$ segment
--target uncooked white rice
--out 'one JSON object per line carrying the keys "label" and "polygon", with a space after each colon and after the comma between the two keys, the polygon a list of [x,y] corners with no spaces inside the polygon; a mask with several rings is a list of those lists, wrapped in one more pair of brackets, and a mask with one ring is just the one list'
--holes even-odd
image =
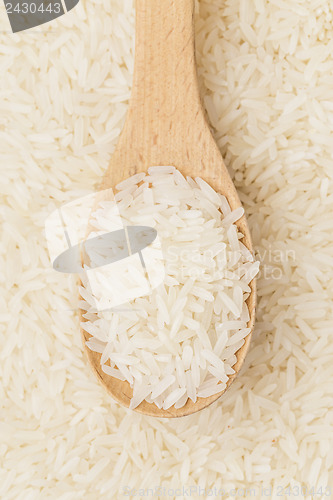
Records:
{"label": "uncooked white rice", "polygon": [[[75,284],[51,269],[43,230],[45,218],[58,206],[85,195],[100,183],[122,128],[130,91],[133,68],[134,14],[132,0],[81,1],[70,13],[35,30],[11,35],[2,2],[0,10],[1,98],[0,102],[1,212],[0,377],[0,497],[5,500],[56,500],[140,498],[139,489],[155,489],[157,499],[174,498],[167,491],[192,487],[192,498],[205,498],[203,491],[224,489],[224,498],[243,498],[253,490],[251,498],[280,498],[314,499],[329,498],[333,482],[332,403],[333,354],[332,349],[333,214],[332,173],[333,68],[332,5],[328,0],[303,1],[295,0],[200,0],[196,21],[196,43],[201,92],[215,136],[244,205],[261,269],[258,281],[257,321],[251,347],[242,372],[222,398],[208,409],[183,419],[167,420],[147,418],[116,405],[98,384],[86,363],[79,333]],[[253,159],[253,150],[271,136],[275,142]]]}
{"label": "uncooked white rice", "polygon": [[[137,395],[145,394],[145,399],[160,408],[169,409],[171,401],[179,407],[183,406],[189,397],[194,403],[201,394],[214,395],[224,390],[229,376],[235,373],[228,361],[232,360],[252,329],[238,327],[239,323],[246,325],[249,315],[246,300],[250,293],[243,291],[258,272],[258,264],[249,252],[242,251],[238,243],[242,235],[234,224],[245,212],[239,207],[224,217],[221,210],[221,197],[201,178],[185,180],[173,166],[154,166],[148,168],[148,175],[137,174],[117,185],[116,201],[103,202],[92,214],[90,239],[113,230],[113,217],[107,218],[117,207],[125,229],[141,223],[136,214],[149,214],[149,226],[155,229],[161,245],[160,263],[150,258],[147,247],[142,251],[148,276],[130,263],[130,280],[116,282],[113,263],[108,273],[108,254],[103,246],[100,251],[89,252],[90,268],[101,266],[94,274],[99,289],[91,287],[88,275],[83,281],[81,308],[86,312],[81,327],[92,336],[86,343],[92,351],[99,352],[103,349],[100,361],[103,371],[121,380],[126,379],[134,391],[129,408],[134,409],[142,400]],[[110,308],[115,291],[119,294],[119,288],[135,289],[146,280],[158,264],[163,266],[161,281],[125,304],[125,309],[116,309],[105,317],[101,311],[94,315],[98,303],[104,303],[110,296]],[[131,203],[124,206],[122,192],[131,192]],[[193,304],[202,307],[201,312],[193,312]],[[227,335],[223,350],[219,337],[223,336]],[[214,209],[205,210],[205,202],[209,202]],[[219,301],[221,305],[218,310],[211,305]],[[210,390],[203,389],[208,381]],[[224,280],[232,274],[233,279]],[[220,354],[215,355],[215,346]]]}

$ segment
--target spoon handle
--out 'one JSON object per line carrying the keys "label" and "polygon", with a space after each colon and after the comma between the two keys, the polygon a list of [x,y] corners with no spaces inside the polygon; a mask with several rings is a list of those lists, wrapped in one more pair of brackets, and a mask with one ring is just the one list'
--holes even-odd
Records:
{"label": "spoon handle", "polygon": [[[192,143],[197,130],[206,125],[198,88],[194,44],[194,0],[136,0],[136,39],[135,62],[132,95],[126,122],[119,144],[120,149],[128,149],[128,138],[131,138],[132,146],[145,161],[151,164],[179,163],[183,159],[178,156],[184,149],[184,144]],[[127,141],[127,145],[123,143],[122,139]]]}

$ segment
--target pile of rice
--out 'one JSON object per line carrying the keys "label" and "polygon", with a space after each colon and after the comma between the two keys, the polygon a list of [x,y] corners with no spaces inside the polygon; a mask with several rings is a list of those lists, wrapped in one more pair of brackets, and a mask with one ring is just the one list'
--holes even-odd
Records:
{"label": "pile of rice", "polygon": [[[133,389],[130,409],[136,408],[144,399],[160,408],[167,409],[174,405],[176,409],[183,407],[189,398],[195,403],[198,397],[209,397],[224,391],[230,375],[235,373],[233,367],[237,360],[236,354],[251,331],[248,327],[250,316],[246,302],[251,292],[250,283],[258,272],[259,262],[255,262],[250,252],[240,240],[244,236],[234,223],[244,215],[244,209],[240,207],[232,211],[225,196],[217,193],[201,178],[186,178],[173,166],[156,166],[148,168],[148,174],[139,173],[118,184],[115,201],[104,201],[99,209],[94,211],[89,238],[110,234],[113,228],[116,207],[124,227],[142,226],[156,229],[161,248],[161,258],[157,254],[157,248],[148,246],[142,250],[142,258],[150,285],[148,293],[135,293],[145,277],[140,270],[141,263],[138,256],[134,254],[134,263],[125,270],[119,261],[115,263],[119,281],[115,275],[113,262],[110,267],[106,264],[114,252],[114,248],[92,248],[89,255],[90,267],[96,264],[93,290],[87,275],[81,294],[84,300],[80,307],[85,311],[82,328],[91,335],[87,345],[92,351],[101,353],[100,362],[104,373],[120,380],[127,380]],[[100,308],[104,309],[121,290],[134,294],[134,299],[106,314],[99,313]]]}
{"label": "pile of rice", "polygon": [[332,340],[333,222],[332,166],[333,75],[332,6],[329,1],[271,0],[200,0],[196,17],[196,43],[202,94],[216,138],[238,190],[247,215],[260,268],[258,283],[258,313],[253,340],[242,371],[222,398],[208,408],[192,416],[168,420],[148,418],[119,406],[99,385],[87,364],[81,343],[76,284],[50,267],[43,225],[51,211],[68,202],[91,193],[105,171],[121,130],[128,103],[133,68],[134,16],[132,0],[82,1],[68,14],[38,29],[12,35],[1,4],[1,98],[0,102],[1,206],[2,228],[0,252],[1,280],[0,309],[0,495],[3,500],[127,498],[150,498],[153,488],[157,498],[175,498],[177,487],[179,499],[192,489],[192,498],[203,498],[210,488],[223,489],[225,498],[250,495],[254,498],[329,498],[328,486],[333,486],[332,406],[333,346]]}

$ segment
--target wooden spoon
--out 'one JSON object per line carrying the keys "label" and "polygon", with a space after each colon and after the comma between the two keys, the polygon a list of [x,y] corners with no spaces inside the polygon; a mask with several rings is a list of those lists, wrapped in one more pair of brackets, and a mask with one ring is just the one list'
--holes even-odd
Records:
{"label": "wooden spoon", "polygon": [[[218,192],[226,196],[232,209],[241,206],[239,198],[208,125],[200,98],[196,70],[194,39],[194,0],[136,0],[136,52],[132,95],[125,125],[100,189],[114,188],[121,181],[138,172],[146,172],[149,166],[160,165],[172,165],[179,169],[185,176],[202,177]],[[91,337],[88,333],[82,330],[82,334],[86,353],[92,367],[100,381],[116,401],[127,407],[133,392],[128,383],[111,377],[102,371],[100,363],[100,354],[91,351],[84,343]],[[160,409],[155,405],[144,401],[134,410],[147,415],[161,417],[178,417],[188,415],[207,407],[222,395],[225,391],[206,398],[199,398],[195,404],[190,400],[180,409],[171,408],[167,410]],[[251,284],[251,293],[247,301],[250,317],[249,326],[251,330],[242,347],[237,353],[237,361],[234,366],[235,374],[230,377],[227,386],[228,388],[241,368],[248,350],[255,317],[256,289],[254,279]],[[252,251],[251,237],[244,215],[237,223],[239,230],[244,234],[243,243]],[[82,315],[85,311],[81,311],[81,321],[85,321]]]}

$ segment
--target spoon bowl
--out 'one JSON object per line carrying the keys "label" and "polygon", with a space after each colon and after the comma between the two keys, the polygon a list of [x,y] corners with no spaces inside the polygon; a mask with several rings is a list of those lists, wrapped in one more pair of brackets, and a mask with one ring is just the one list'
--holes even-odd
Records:
{"label": "spoon bowl", "polygon": [[[226,197],[232,210],[241,206],[240,200],[209,127],[200,98],[196,69],[194,39],[194,0],[136,0],[136,51],[132,94],[125,124],[115,151],[103,180],[101,189],[115,188],[118,183],[139,172],[147,172],[149,167],[155,165],[171,165],[177,168],[184,176],[201,177],[215,190]],[[91,366],[99,380],[116,401],[128,408],[132,394],[132,389],[127,381],[121,381],[103,372],[100,363],[101,355],[90,350],[85,344],[91,335],[81,329],[85,351]],[[160,409],[154,404],[144,401],[134,410],[146,415],[160,417],[179,417],[194,413],[208,406],[215,401],[224,393],[226,389],[220,393],[206,398],[198,398],[195,404],[189,398],[185,406],[179,409],[172,407],[167,410]],[[247,336],[244,344],[236,353],[237,361],[233,368],[236,372],[228,378],[227,389],[239,372],[249,348],[255,317],[256,293],[255,279],[250,284],[251,292],[247,300],[250,318],[248,326],[252,330]],[[244,236],[241,241],[252,252],[251,238],[245,215],[236,224],[239,230]],[[86,321],[81,310],[80,314],[82,322]]]}

